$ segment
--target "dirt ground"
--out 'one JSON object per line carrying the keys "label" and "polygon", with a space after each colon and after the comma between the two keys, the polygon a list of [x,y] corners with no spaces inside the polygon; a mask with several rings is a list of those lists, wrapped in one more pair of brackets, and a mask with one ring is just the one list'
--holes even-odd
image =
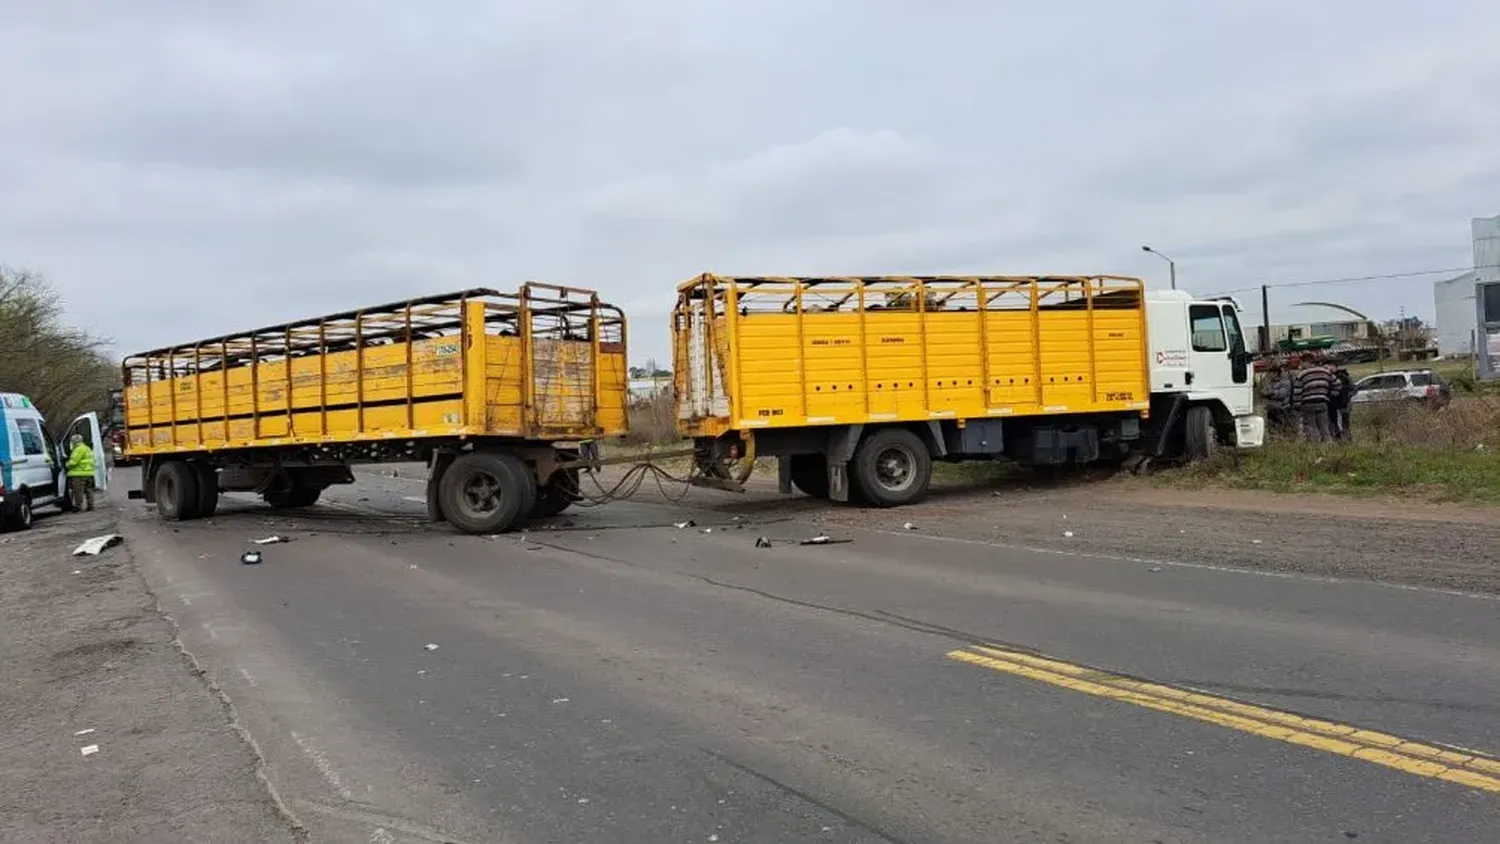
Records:
{"label": "dirt ground", "polygon": [[1500,509],[1388,499],[1169,488],[1129,476],[1048,482],[937,483],[922,504],[888,511],[829,505],[800,495],[788,499],[776,494],[774,480],[756,476],[744,495],[694,489],[693,503],[726,513],[783,512],[804,515],[827,525],[899,530],[909,521],[915,529],[961,538],[1020,546],[1371,580],[1475,592],[1500,593]]}
{"label": "dirt ground", "polygon": [[6,667],[0,694],[0,833],[5,842],[276,842],[296,839],[255,774],[259,760],[237,731],[225,703],[198,677],[190,660],[177,648],[174,626],[160,612],[133,563],[128,546],[117,546],[92,557],[72,557],[71,550],[88,537],[114,532],[114,512],[106,506],[94,512],[40,518],[31,531],[0,534],[0,663]]}

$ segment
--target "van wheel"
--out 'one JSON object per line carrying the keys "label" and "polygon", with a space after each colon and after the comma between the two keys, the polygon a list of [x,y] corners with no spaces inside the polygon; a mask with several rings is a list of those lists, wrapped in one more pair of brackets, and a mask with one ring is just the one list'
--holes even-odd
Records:
{"label": "van wheel", "polygon": [[440,485],[441,509],[448,522],[463,532],[473,534],[489,534],[502,532],[510,528],[523,516],[529,514],[536,503],[535,476],[517,456],[503,452],[476,451],[464,454],[456,458],[444,474]]}
{"label": "van wheel", "polygon": [[792,485],[801,492],[815,499],[828,499],[830,494],[830,486],[828,476],[828,468],[826,456],[821,454],[799,454],[791,456],[791,465],[790,472]]}
{"label": "van wheel", "polygon": [[1217,438],[1212,411],[1207,405],[1195,405],[1188,409],[1184,418],[1184,456],[1190,461],[1206,460],[1212,458],[1217,451]]}
{"label": "van wheel", "polygon": [[922,498],[930,485],[932,465],[930,454],[925,443],[914,433],[904,428],[883,428],[866,437],[857,448],[849,465],[852,484],[863,502],[875,507],[894,507],[912,503]]}
{"label": "van wheel", "polygon": [[182,521],[197,518],[199,503],[199,481],[197,471],[183,461],[166,462],[157,472],[154,482],[156,502],[159,515],[168,521]]}
{"label": "van wheel", "polygon": [[33,525],[34,515],[29,496],[23,489],[14,494],[19,500],[15,510],[0,522],[0,532],[11,530],[19,531],[28,529]]}

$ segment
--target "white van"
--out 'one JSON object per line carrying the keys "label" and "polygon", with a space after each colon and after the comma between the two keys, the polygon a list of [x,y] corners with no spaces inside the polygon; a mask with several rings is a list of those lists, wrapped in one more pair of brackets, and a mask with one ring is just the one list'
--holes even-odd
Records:
{"label": "white van", "polygon": [[0,530],[30,528],[35,508],[52,505],[64,510],[70,509],[66,486],[67,441],[75,434],[81,434],[95,453],[95,484],[100,491],[106,489],[108,470],[99,417],[94,412],[79,417],[71,424],[61,443],[49,442],[44,418],[28,398],[20,394],[0,392]]}

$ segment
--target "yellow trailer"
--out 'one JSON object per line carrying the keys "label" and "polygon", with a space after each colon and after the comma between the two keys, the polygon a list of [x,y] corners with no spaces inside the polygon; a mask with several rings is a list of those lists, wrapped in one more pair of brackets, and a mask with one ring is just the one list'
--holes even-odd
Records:
{"label": "yellow trailer", "polygon": [[311,506],[329,484],[353,482],[351,464],[420,460],[429,464],[428,514],[468,532],[498,532],[525,518],[556,515],[577,499],[577,443],[626,434],[627,371],[625,315],[591,291],[529,282],[514,293],[477,289],[363,308],[136,354],[123,361],[126,456],[142,461],[142,489],[132,495],[153,502],[168,519],[191,519],[213,514],[220,490],[258,492],[274,508]]}
{"label": "yellow trailer", "polygon": [[[1007,457],[1033,465],[1126,458],[1144,441],[1160,453],[1169,442],[1164,432],[1174,425],[1194,425],[1192,448],[1204,449],[1216,442],[1218,429],[1250,409],[1244,343],[1216,350],[1235,395],[1190,395],[1193,373],[1173,384],[1168,370],[1158,370],[1169,354],[1173,365],[1190,363],[1192,353],[1175,345],[1199,328],[1197,307],[1212,311],[1222,337],[1233,304],[1195,303],[1173,290],[1170,296],[1149,297],[1140,279],[1119,276],[728,277],[704,274],[679,286],[672,320],[678,425],[697,444],[698,468],[705,483],[735,489],[747,476],[753,457],[780,457],[782,489],[882,506],[904,504],[921,498],[929,484],[932,460]],[[1153,348],[1147,303],[1159,311],[1160,333],[1171,348]],[[1163,425],[1147,427],[1153,415],[1163,415]],[[1155,375],[1168,372],[1159,390]]]}

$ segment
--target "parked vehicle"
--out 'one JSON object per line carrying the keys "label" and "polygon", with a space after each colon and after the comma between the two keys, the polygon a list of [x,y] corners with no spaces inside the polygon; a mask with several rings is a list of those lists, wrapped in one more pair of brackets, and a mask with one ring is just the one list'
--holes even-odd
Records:
{"label": "parked vehicle", "polygon": [[757,457],[778,456],[782,492],[796,488],[811,496],[887,507],[917,501],[927,492],[934,460],[1010,458],[1023,464],[1044,466],[1146,457],[1206,458],[1220,445],[1257,448],[1264,441],[1265,419],[1254,414],[1250,359],[1233,299],[1198,300],[1181,291],[1147,291],[1140,279],[1117,277],[736,278],[704,275],[681,285],[672,319],[678,424],[695,442],[701,484],[740,489]]}
{"label": "parked vehicle", "polygon": [[128,466],[135,465],[136,461],[128,457],[125,452],[126,436],[125,425],[124,390],[111,390],[108,420],[105,431],[105,441],[110,453],[112,464],[116,466]]}
{"label": "parked vehicle", "polygon": [[1452,386],[1431,369],[1403,370],[1369,375],[1355,382],[1352,402],[1358,404],[1393,402],[1418,402],[1437,407],[1446,406],[1452,399]]}
{"label": "parked vehicle", "polygon": [[470,533],[498,533],[529,517],[554,516],[578,500],[579,448],[568,444],[626,434],[627,370],[624,316],[591,291],[529,283],[512,295],[484,288],[376,306],[135,354],[124,360],[126,457],[142,460],[142,487],[130,495],[156,504],[160,516],[173,521],[214,515],[221,491],[254,492],[275,508],[309,507],[329,485],[353,483],[353,464],[421,460],[429,464],[428,515]]}
{"label": "parked vehicle", "polygon": [[27,397],[16,393],[0,393],[0,529],[30,529],[36,508],[52,506],[68,511],[72,505],[67,495],[66,472],[69,439],[75,434],[82,434],[85,443],[91,444],[95,455],[95,482],[98,489],[106,489],[108,476],[105,460],[106,455],[98,415],[91,412],[75,419],[60,442],[50,442],[45,418]]}

